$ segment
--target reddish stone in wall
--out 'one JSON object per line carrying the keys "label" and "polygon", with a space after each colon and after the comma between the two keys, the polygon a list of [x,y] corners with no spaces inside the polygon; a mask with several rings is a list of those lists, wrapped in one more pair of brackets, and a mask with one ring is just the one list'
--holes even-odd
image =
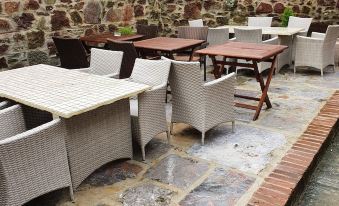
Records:
{"label": "reddish stone in wall", "polygon": [[339,0],[337,0],[337,2],[336,7],[339,8]]}
{"label": "reddish stone in wall", "polygon": [[20,2],[5,2],[4,7],[5,11],[7,14],[11,14],[15,12],[18,12],[20,4]]}
{"label": "reddish stone in wall", "polygon": [[122,13],[120,9],[114,9],[112,8],[108,10],[106,14],[106,21],[113,22],[117,22],[121,21],[122,15]]}
{"label": "reddish stone in wall", "polygon": [[17,23],[19,29],[20,28],[26,29],[30,27],[35,19],[34,15],[31,13],[23,13],[21,14],[23,15],[14,17],[14,21]]}
{"label": "reddish stone in wall", "polygon": [[195,19],[200,17],[201,15],[201,9],[202,7],[200,2],[193,2],[195,3],[190,3],[186,5],[185,4],[184,11],[184,18],[188,19],[190,18]]}
{"label": "reddish stone in wall", "polygon": [[40,8],[40,6],[38,2],[34,0],[28,0],[25,5],[25,10],[36,10]]}
{"label": "reddish stone in wall", "polygon": [[274,6],[274,12],[277,13],[283,13],[283,12],[285,8],[285,6],[281,3],[276,3]]}
{"label": "reddish stone in wall", "polygon": [[257,8],[256,11],[256,13],[272,13],[273,9],[271,4],[270,6],[270,4],[261,2]]}
{"label": "reddish stone in wall", "polygon": [[9,22],[7,20],[1,19],[0,20],[0,32],[6,32],[11,30],[11,26]]}
{"label": "reddish stone in wall", "polygon": [[174,4],[169,4],[171,5],[167,5],[167,11],[171,13],[172,12],[176,10],[176,5]]}
{"label": "reddish stone in wall", "polygon": [[300,7],[298,5],[294,5],[292,8],[293,12],[296,13],[300,13]]}
{"label": "reddish stone in wall", "polygon": [[215,6],[215,1],[213,0],[206,0],[206,2],[205,0],[203,5],[205,9],[205,10],[209,10],[214,4]]}
{"label": "reddish stone in wall", "polygon": [[123,15],[122,20],[126,23],[130,22],[132,20],[133,16],[133,11],[134,13],[133,9],[131,5],[126,5],[123,10]]}
{"label": "reddish stone in wall", "polygon": [[84,19],[85,23],[92,24],[96,24],[100,23],[101,19],[101,9],[100,2],[98,1],[89,1],[85,7],[84,10]]}
{"label": "reddish stone in wall", "polygon": [[64,27],[70,27],[70,23],[68,17],[67,19],[66,12],[64,11],[59,11],[55,10],[52,15],[51,18],[52,29],[53,31],[62,29]]}
{"label": "reddish stone in wall", "polygon": [[141,5],[135,5],[134,8],[134,15],[135,17],[144,16],[144,7]]}

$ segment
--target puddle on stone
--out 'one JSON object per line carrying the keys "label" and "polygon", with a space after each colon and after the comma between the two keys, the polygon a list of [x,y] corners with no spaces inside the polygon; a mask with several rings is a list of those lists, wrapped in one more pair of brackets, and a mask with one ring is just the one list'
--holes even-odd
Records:
{"label": "puddle on stone", "polygon": [[184,158],[174,154],[171,154],[162,160],[156,165],[148,170],[145,175],[145,177],[154,180],[167,184],[175,186],[179,188],[186,188],[193,184],[196,180],[200,178],[208,169],[208,164],[200,162],[190,159]]}
{"label": "puddle on stone", "polygon": [[284,135],[274,132],[245,125],[240,125],[236,125],[235,133],[232,133],[228,126],[223,125],[210,130],[205,139],[205,145],[197,144],[194,145],[187,151],[190,155],[204,159],[217,162],[218,164],[238,169],[242,171],[258,174],[271,160],[271,152],[280,147],[286,142]]}
{"label": "puddle on stone", "polygon": [[332,143],[327,149],[322,157],[315,170],[311,178],[310,183],[306,187],[306,189],[299,202],[294,205],[308,206],[325,205],[338,205],[339,199],[339,157],[338,159],[339,151],[339,134],[338,132]]}
{"label": "puddle on stone", "polygon": [[254,178],[245,175],[231,170],[227,170],[220,168],[216,168],[203,183],[196,188],[185,197],[179,204],[182,206],[197,206],[214,205],[212,206],[234,205],[241,196],[245,194],[254,181]]}
{"label": "puddle on stone", "polygon": [[124,206],[146,206],[144,205],[151,206],[165,206],[170,205],[172,196],[175,194],[173,191],[159,187],[150,183],[143,183],[141,185],[127,189],[120,197],[121,201]]}

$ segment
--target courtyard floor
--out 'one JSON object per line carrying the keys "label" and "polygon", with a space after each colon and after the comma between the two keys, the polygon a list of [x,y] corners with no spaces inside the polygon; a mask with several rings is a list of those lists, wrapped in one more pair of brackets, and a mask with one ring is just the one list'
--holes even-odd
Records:
{"label": "courtyard floor", "polygon": [[[162,134],[152,140],[146,148],[146,161],[141,161],[141,156],[137,146],[135,146],[135,160],[124,160],[112,162],[96,171],[82,183],[75,193],[75,204],[70,201],[67,189],[59,190],[41,197],[26,205],[95,206],[105,206],[120,205],[133,206],[146,205],[150,206],[175,205],[187,206],[192,205],[245,205],[265,178],[280,160],[285,153],[298,138],[329,97],[339,88],[339,72],[333,73],[332,69],[328,69],[322,78],[319,71],[300,70],[294,75],[292,70],[285,69],[273,77],[268,95],[274,108],[262,111],[258,120],[253,122],[254,111],[236,108],[237,114],[236,128],[234,133],[231,132],[231,127],[229,123],[222,124],[209,131],[206,135],[204,147],[200,145],[200,139],[201,133],[188,125],[182,124],[175,124],[171,144],[167,144],[166,135]],[[259,94],[260,88],[255,79],[250,75],[238,75],[237,94]],[[168,103],[168,118],[172,106]],[[211,74],[208,79],[212,79]]]}

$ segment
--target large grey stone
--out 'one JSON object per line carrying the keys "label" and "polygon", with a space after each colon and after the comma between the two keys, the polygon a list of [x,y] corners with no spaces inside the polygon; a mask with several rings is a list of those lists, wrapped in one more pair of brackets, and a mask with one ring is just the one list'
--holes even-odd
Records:
{"label": "large grey stone", "polygon": [[131,188],[127,189],[121,196],[121,201],[124,206],[146,206],[144,205],[151,206],[165,206],[170,204],[172,196],[175,194],[171,191],[149,183],[145,183],[138,186]]}
{"label": "large grey stone", "polygon": [[183,158],[175,154],[171,154],[162,160],[156,165],[148,170],[145,177],[167,184],[173,185],[179,188],[186,188],[191,185],[205,173],[208,169],[208,164],[196,161],[191,159]]}
{"label": "large grey stone", "polygon": [[182,206],[203,206],[208,205],[219,206],[234,205],[239,198],[246,193],[246,192],[255,180],[254,178],[245,175],[231,170],[226,170],[221,168],[217,168],[201,185],[196,188],[181,201],[180,204]]}
{"label": "large grey stone", "polygon": [[205,139],[205,145],[197,144],[194,145],[187,151],[190,155],[215,162],[219,164],[251,173],[257,174],[271,161],[271,152],[280,147],[286,142],[284,135],[267,130],[247,125],[237,124],[234,134],[232,133],[230,127],[225,125],[221,125],[209,131]]}

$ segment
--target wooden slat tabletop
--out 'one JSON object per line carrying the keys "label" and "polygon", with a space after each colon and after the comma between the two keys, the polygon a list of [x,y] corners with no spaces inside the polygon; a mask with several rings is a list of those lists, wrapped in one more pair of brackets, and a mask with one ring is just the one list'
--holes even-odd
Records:
{"label": "wooden slat tabletop", "polygon": [[154,38],[140,41],[134,42],[134,46],[137,48],[142,49],[149,49],[153,50],[171,52],[180,50],[188,48],[192,48],[197,46],[200,45],[205,42],[204,40],[184,39],[180,38],[160,37],[156,37],[158,38]]}
{"label": "wooden slat tabletop", "polygon": [[137,34],[121,36],[115,36],[114,34],[110,33],[104,33],[102,34],[98,34],[87,36],[80,37],[80,40],[87,42],[96,43],[107,43],[107,39],[117,40],[122,41],[129,41],[140,40],[144,35]]}
{"label": "wooden slat tabletop", "polygon": [[203,49],[196,51],[195,53],[204,55],[221,56],[232,58],[245,59],[257,60],[260,61],[276,55],[280,53],[289,47],[282,45],[276,45],[260,44],[240,42],[227,42],[227,43],[220,45],[213,46]]}

